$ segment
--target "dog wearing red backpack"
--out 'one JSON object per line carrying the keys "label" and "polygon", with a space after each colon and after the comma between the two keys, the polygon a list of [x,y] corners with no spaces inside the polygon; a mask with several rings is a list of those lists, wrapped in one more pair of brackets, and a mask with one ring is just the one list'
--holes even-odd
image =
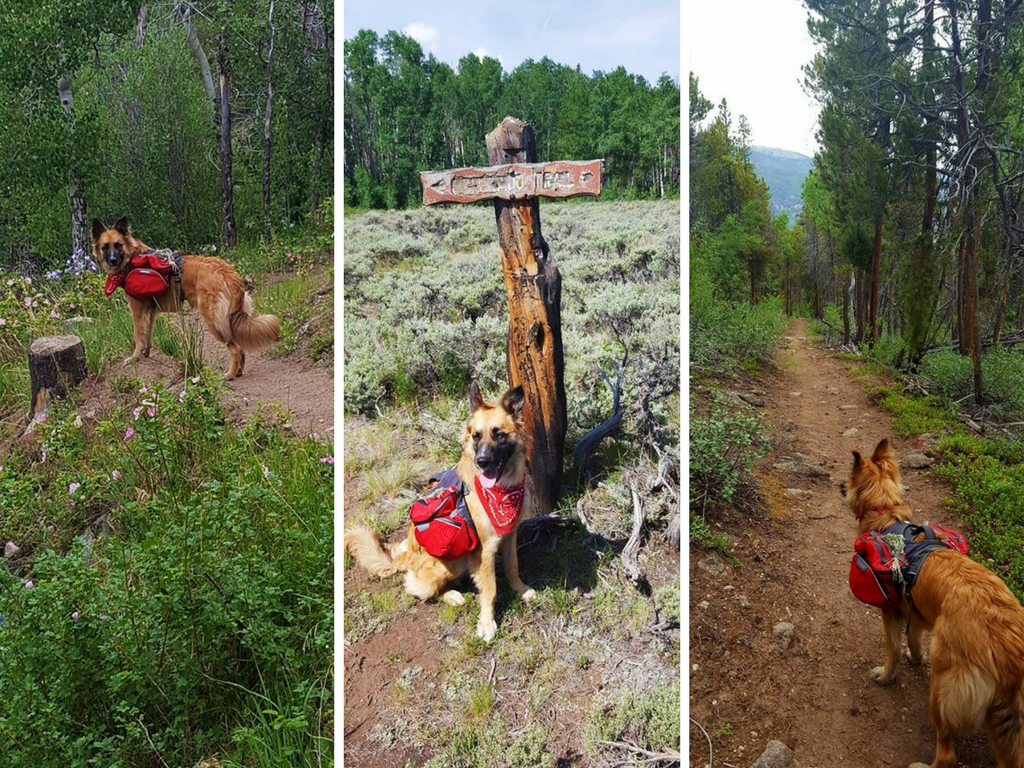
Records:
{"label": "dog wearing red backpack", "polygon": [[[908,626],[909,661],[920,664],[922,631],[930,630],[930,715],[936,731],[936,754],[931,764],[913,763],[909,768],[950,768],[956,764],[953,737],[968,735],[984,726],[999,768],[1024,768],[1024,608],[999,577],[964,554],[966,546],[954,530],[908,524],[912,514],[904,501],[900,471],[888,440],[881,440],[869,459],[856,452],[850,478],[841,490],[856,519],[860,536],[875,534],[905,551],[891,559],[905,562],[891,606],[882,608],[886,645],[885,663],[870,674],[879,685],[893,681],[900,655],[902,627]],[[854,587],[854,567],[850,586]]]}
{"label": "dog wearing red backpack", "polygon": [[496,595],[496,557],[500,550],[508,584],[528,602],[537,595],[519,577],[517,550],[517,530],[519,522],[530,514],[527,459],[530,443],[523,418],[524,394],[521,385],[509,390],[497,403],[484,400],[475,381],[469,391],[470,415],[461,436],[462,455],[456,467],[441,476],[441,480],[428,497],[412,505],[405,538],[384,548],[375,532],[364,526],[354,526],[344,533],[344,549],[352,555],[358,565],[380,578],[404,571],[406,592],[424,601],[439,595],[448,604],[461,605],[465,599],[462,593],[446,586],[467,572],[479,591],[480,613],[475,635],[488,643],[494,638],[497,628],[494,611]]}
{"label": "dog wearing red backpack", "polygon": [[273,315],[253,315],[251,300],[237,271],[223,259],[189,254],[181,257],[180,274],[172,276],[172,267],[132,233],[126,217],[122,217],[109,230],[98,218],[92,222],[93,258],[107,275],[106,293],[109,298],[119,287],[124,289],[133,318],[134,351],[124,362],[128,364],[150,355],[153,324],[158,313],[179,311],[183,299],[198,310],[211,334],[228,348],[231,360],[224,377],[230,381],[243,374],[245,363],[245,352],[262,349],[273,343],[279,336],[279,320]]}

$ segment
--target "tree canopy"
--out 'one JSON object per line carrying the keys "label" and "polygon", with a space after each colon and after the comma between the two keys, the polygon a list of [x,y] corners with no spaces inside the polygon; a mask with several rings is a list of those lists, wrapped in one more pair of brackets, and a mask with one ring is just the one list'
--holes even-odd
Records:
{"label": "tree canopy", "polygon": [[603,197],[650,198],[679,195],[679,127],[680,86],[664,74],[654,85],[622,68],[586,75],[576,68],[547,59],[525,61],[507,73],[496,58],[464,55],[455,68],[425,52],[417,41],[394,30],[382,36],[370,30],[361,30],[345,42],[345,203],[350,206],[385,208],[416,206],[421,198],[420,171],[488,164],[484,138],[507,114],[533,124],[539,161],[605,158]]}

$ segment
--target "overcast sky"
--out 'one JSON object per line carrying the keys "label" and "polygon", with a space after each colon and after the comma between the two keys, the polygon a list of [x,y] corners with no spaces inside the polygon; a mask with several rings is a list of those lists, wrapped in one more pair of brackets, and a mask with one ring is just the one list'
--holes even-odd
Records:
{"label": "overcast sky", "polygon": [[814,136],[817,127],[818,109],[815,102],[803,92],[801,67],[813,58],[815,50],[806,29],[807,12],[800,0],[696,0],[689,5],[689,68],[698,77],[701,92],[716,105],[725,97],[733,116],[746,115],[752,130],[751,143],[800,152],[809,156],[818,148]]}
{"label": "overcast sky", "polygon": [[349,0],[344,7],[344,37],[349,38],[364,27],[382,33],[400,29],[418,40],[426,51],[453,65],[468,52],[494,56],[508,72],[527,58],[539,59],[546,55],[560,64],[579,65],[587,75],[596,70],[610,71],[620,65],[653,83],[664,73],[681,83],[679,32],[680,28],[680,0],[642,0],[630,3],[619,0],[522,0],[512,4],[490,0],[440,0],[428,3],[421,0]]}

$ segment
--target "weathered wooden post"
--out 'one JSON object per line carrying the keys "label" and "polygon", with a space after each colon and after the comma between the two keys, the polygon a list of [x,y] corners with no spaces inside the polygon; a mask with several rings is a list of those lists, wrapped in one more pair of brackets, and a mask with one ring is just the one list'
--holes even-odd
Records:
{"label": "weathered wooden post", "polygon": [[566,400],[564,386],[564,360],[560,322],[560,297],[561,277],[541,232],[538,197],[598,196],[600,192],[602,160],[537,163],[533,128],[519,120],[508,116],[485,138],[491,166],[421,173],[424,205],[445,202],[464,203],[493,198],[510,318],[507,348],[508,377],[511,387],[522,383],[526,396],[525,417],[533,439],[531,464],[536,512],[543,514],[552,512],[561,487],[566,421]]}

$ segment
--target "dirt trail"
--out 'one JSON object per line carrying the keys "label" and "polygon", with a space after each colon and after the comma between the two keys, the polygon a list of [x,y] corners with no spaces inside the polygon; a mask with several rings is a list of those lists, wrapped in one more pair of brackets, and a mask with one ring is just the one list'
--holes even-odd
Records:
{"label": "dirt trail", "polygon": [[[232,382],[226,382],[222,398],[228,420],[241,424],[249,414],[276,404],[289,414],[289,422],[294,433],[301,436],[313,434],[319,439],[333,441],[334,419],[333,403],[334,381],[326,364],[315,362],[299,353],[274,358],[263,351],[248,353],[244,375]],[[88,380],[83,386],[83,411],[90,419],[107,411],[116,399],[110,383],[123,376],[136,377],[147,383],[165,382],[178,383],[182,380],[181,365],[154,347],[149,358],[142,358],[134,364],[115,363],[97,378]],[[214,371],[222,374],[227,368],[227,349],[203,329],[203,360]],[[189,322],[200,322],[193,316],[189,316]]]}
{"label": "dirt trail", "polygon": [[[934,754],[934,733],[928,714],[927,664],[918,669],[902,664],[893,684],[883,687],[870,680],[869,671],[883,661],[884,647],[879,612],[857,601],[849,592],[847,580],[855,531],[854,522],[840,498],[836,484],[847,478],[853,449],[868,453],[883,436],[892,439],[898,456],[921,450],[920,443],[895,437],[889,418],[867,398],[862,383],[849,375],[850,365],[807,339],[807,321],[797,320],[789,327],[788,346],[777,354],[777,370],[762,382],[765,413],[776,446],[761,465],[770,508],[768,517],[748,519],[733,516],[725,525],[741,568],[702,550],[692,550],[690,573],[690,715],[706,729],[714,744],[714,766],[749,767],[773,738],[793,748],[798,768],[906,766],[915,761],[930,762]],[[904,467],[906,497],[917,519],[962,526],[943,506],[945,483]],[[957,742],[959,766],[993,768],[994,763],[983,736]],[[708,750],[704,734],[690,724],[690,766],[707,766]],[[786,651],[772,633],[778,621],[794,624],[792,645]],[[802,474],[814,469],[820,477]]]}
{"label": "dirt trail", "polygon": [[[329,373],[330,369],[304,356],[296,355],[273,357],[264,351],[247,353],[244,375],[226,385],[228,389],[223,398],[227,411],[244,417],[271,403],[277,403],[292,415],[292,429],[299,435],[316,434],[319,439],[334,440],[334,417],[333,406],[334,380]],[[223,373],[228,367],[227,347],[216,341],[208,331],[204,330],[203,352],[205,361],[213,370]]]}

